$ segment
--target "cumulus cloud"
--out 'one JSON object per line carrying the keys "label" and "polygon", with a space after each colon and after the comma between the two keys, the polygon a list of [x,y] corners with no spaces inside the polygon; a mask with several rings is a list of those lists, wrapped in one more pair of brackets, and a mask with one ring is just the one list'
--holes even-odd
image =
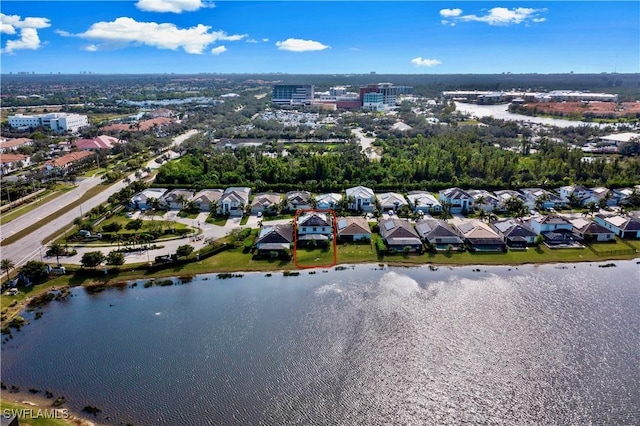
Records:
{"label": "cumulus cloud", "polygon": [[93,51],[124,47],[128,45],[145,45],[165,49],[176,50],[181,48],[186,52],[192,54],[201,54],[207,46],[217,41],[236,41],[246,37],[246,34],[238,35],[228,35],[223,31],[210,31],[211,27],[200,24],[191,28],[181,29],[170,23],[140,22],[128,17],[121,17],[111,22],[96,22],[86,32],[74,35],[85,39],[97,41]]}
{"label": "cumulus cloud", "polygon": [[420,57],[416,57],[416,58],[411,59],[411,63],[415,65],[415,66],[426,67],[433,67],[441,64],[441,61],[436,59],[429,59]]}
{"label": "cumulus cloud", "polygon": [[223,45],[216,47],[211,50],[211,54],[216,55],[218,55],[226,51],[227,51],[226,47]]}
{"label": "cumulus cloud", "polygon": [[136,4],[137,8],[143,11],[166,13],[168,12],[173,13],[181,13],[184,11],[190,12],[191,11],[195,11],[201,8],[208,7],[214,7],[214,3],[206,3],[201,0],[139,0]]}
{"label": "cumulus cloud", "polygon": [[515,8],[511,9],[503,7],[494,7],[487,12],[481,15],[472,14],[462,15],[462,9],[442,9],[439,14],[446,19],[441,22],[446,25],[454,25],[456,21],[467,22],[481,22],[496,26],[505,26],[513,24],[518,24],[531,22],[538,23],[546,21],[546,18],[539,16],[547,11],[547,9],[519,8]]}
{"label": "cumulus cloud", "polygon": [[318,51],[324,50],[330,47],[317,41],[300,39],[290,38],[284,41],[278,41],[275,43],[279,50],[283,50],[295,52]]}
{"label": "cumulus cloud", "polygon": [[462,14],[462,10],[458,8],[454,9],[444,9],[440,10],[440,15],[443,17],[447,18],[456,17]]}
{"label": "cumulus cloud", "polygon": [[17,15],[6,15],[0,12],[0,33],[4,34],[13,35],[19,34],[19,40],[12,39],[8,40],[4,48],[0,50],[3,53],[12,54],[19,50],[35,50],[39,48],[41,44],[37,29],[50,27],[50,22],[48,18],[34,17],[27,17],[23,19]]}

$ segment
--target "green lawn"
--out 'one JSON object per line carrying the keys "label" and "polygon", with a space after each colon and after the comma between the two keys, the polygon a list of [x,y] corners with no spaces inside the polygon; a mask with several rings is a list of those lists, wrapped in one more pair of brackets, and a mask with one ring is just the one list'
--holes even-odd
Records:
{"label": "green lawn", "polygon": [[302,268],[309,267],[324,267],[334,265],[334,255],[333,246],[331,243],[328,248],[297,248],[295,255],[297,266]]}
{"label": "green lawn", "polygon": [[223,226],[227,223],[228,216],[219,216],[214,213],[211,213],[206,220],[206,222],[215,225],[219,226]]}
{"label": "green lawn", "polygon": [[183,210],[181,210],[177,215],[178,217],[183,218],[196,219],[200,212],[190,212]]}
{"label": "green lawn", "polygon": [[286,214],[282,214],[274,216],[263,216],[262,221],[265,222],[276,220],[287,219],[292,219],[294,218],[294,214],[293,213],[289,214],[288,213]]}
{"label": "green lawn", "polygon": [[248,215],[244,215],[241,220],[240,223],[240,225],[246,225],[248,221],[250,216]]}

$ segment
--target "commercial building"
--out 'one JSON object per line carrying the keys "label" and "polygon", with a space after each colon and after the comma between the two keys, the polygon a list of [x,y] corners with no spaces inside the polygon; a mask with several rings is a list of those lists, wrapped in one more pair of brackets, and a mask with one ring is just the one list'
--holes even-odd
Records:
{"label": "commercial building", "polygon": [[80,128],[89,126],[88,117],[85,115],[62,113],[47,113],[49,114],[28,115],[18,114],[8,117],[9,124],[12,128],[25,129],[42,126],[60,133],[68,131],[71,132],[77,132]]}
{"label": "commercial building", "polygon": [[276,105],[287,106],[294,106],[309,105],[313,101],[314,95],[314,85],[274,85],[272,91],[272,103]]}

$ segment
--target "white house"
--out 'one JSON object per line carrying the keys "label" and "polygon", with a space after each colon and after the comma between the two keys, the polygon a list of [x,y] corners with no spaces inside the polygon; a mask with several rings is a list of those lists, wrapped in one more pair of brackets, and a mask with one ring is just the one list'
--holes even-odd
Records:
{"label": "white house", "polygon": [[218,202],[218,213],[220,214],[234,216],[243,216],[244,212],[244,208],[249,204],[250,188],[246,187],[230,187],[225,190]]}
{"label": "white house", "polygon": [[25,155],[9,153],[0,153],[0,175],[4,176],[22,168],[29,167],[31,164],[31,159],[29,156]]}
{"label": "white house", "polygon": [[526,206],[527,201],[524,195],[514,190],[497,190],[499,191],[494,191],[494,195],[498,198],[500,205],[498,210],[506,210],[506,202],[513,197],[520,199]]}
{"label": "white house", "polygon": [[179,210],[183,209],[187,201],[191,200],[193,196],[193,192],[189,190],[183,189],[175,189],[170,191],[161,197],[159,201],[162,208],[170,210]]}
{"label": "white house", "polygon": [[590,198],[594,195],[591,189],[581,185],[569,185],[567,186],[560,187],[558,191],[561,199],[566,203],[569,204],[571,200],[571,198],[575,198],[576,202],[581,206],[584,206],[593,200]]}
{"label": "white house", "polygon": [[605,228],[612,231],[621,238],[640,239],[640,220],[633,217],[630,217],[618,215],[612,215],[598,214],[594,216],[594,221]]}
{"label": "white house", "polygon": [[374,191],[370,188],[359,186],[355,187],[349,188],[346,191],[346,198],[348,202],[347,208],[350,210],[367,212],[371,212],[375,207],[375,198]]}
{"label": "white house", "polygon": [[290,210],[295,211],[299,209],[306,210],[312,209],[309,202],[311,195],[308,191],[291,191],[286,193],[287,205],[287,209]]}
{"label": "white house", "polygon": [[400,207],[408,205],[406,200],[403,195],[395,192],[388,192],[386,193],[376,194],[376,197],[380,205],[380,207],[383,211],[392,210],[397,211]]}
{"label": "white house", "polygon": [[583,218],[576,218],[571,220],[573,227],[573,232],[575,236],[584,241],[594,241],[603,242],[615,240],[615,232],[604,227],[594,221]]}
{"label": "white house", "polygon": [[439,199],[442,204],[448,203],[450,206],[450,213],[461,213],[464,211],[468,211],[472,206],[473,202],[473,198],[468,192],[456,187],[454,187],[439,191]]}
{"label": "white house", "polygon": [[315,197],[316,201],[316,209],[323,210],[334,209],[338,206],[342,199],[342,195],[337,193],[327,193],[325,194],[320,194]]}
{"label": "white house", "polygon": [[495,210],[499,210],[501,207],[501,203],[500,199],[493,194],[488,191],[484,190],[468,190],[467,193],[472,196],[473,200],[473,207],[476,209],[482,210],[486,212],[491,212]]}
{"label": "white house", "polygon": [[160,200],[162,196],[166,193],[167,189],[165,188],[149,188],[136,194],[131,198],[130,205],[133,208],[137,210],[147,210],[151,208],[151,199]]}
{"label": "white house", "polygon": [[415,213],[421,212],[426,214],[431,213],[438,213],[442,211],[442,207],[440,202],[430,193],[426,191],[409,191],[407,197],[409,204],[412,208]]}
{"label": "white house", "polygon": [[29,146],[33,146],[33,140],[28,138],[18,138],[12,139],[0,138],[0,153],[5,153],[9,152],[14,151],[22,147]]}
{"label": "white house", "polygon": [[296,230],[298,235],[297,240],[304,244],[312,241],[323,242],[325,243],[333,239],[333,227],[331,218],[327,214],[314,212],[309,214],[304,214],[297,217],[297,221]]}
{"label": "white house", "polygon": [[553,208],[560,208],[566,204],[566,201],[565,201],[556,195],[550,192],[540,188],[525,188],[520,190],[526,199],[525,205],[530,209],[538,208],[537,204],[539,203],[542,208],[547,210]]}

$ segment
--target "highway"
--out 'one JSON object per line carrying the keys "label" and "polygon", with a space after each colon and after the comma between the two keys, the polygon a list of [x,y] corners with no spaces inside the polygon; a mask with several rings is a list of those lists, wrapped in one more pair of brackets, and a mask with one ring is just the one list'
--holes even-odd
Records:
{"label": "highway", "polygon": [[[88,200],[83,202],[81,206],[59,216],[44,226],[9,245],[0,248],[0,258],[10,258],[17,267],[35,258],[39,260],[41,251],[43,257],[46,248],[42,246],[42,239],[58,230],[62,230],[71,224],[75,218],[80,216],[80,208],[84,214],[91,209],[107,201],[110,196],[127,185],[122,180],[110,186],[100,193]],[[0,234],[3,239],[16,232],[35,223],[66,205],[77,200],[89,189],[101,183],[101,179],[97,177],[85,179],[79,183],[77,188],[49,202],[43,204],[32,211],[0,227]],[[172,147],[177,146],[193,135],[197,133],[197,130],[191,130],[174,138]],[[154,159],[146,165],[152,168],[156,168],[157,164]],[[135,174],[130,174],[129,178],[135,181]]]}

